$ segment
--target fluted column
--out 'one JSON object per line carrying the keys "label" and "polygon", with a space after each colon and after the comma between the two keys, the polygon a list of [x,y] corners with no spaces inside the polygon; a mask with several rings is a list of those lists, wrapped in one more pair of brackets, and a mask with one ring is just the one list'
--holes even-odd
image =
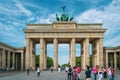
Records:
{"label": "fluted column", "polygon": [[76,65],[76,52],[75,49],[76,51],[75,46],[76,48],[75,42],[75,38],[72,38],[71,41],[71,67],[77,66]]}
{"label": "fluted column", "polygon": [[44,42],[44,69],[48,68],[47,67],[47,51],[46,53],[47,46],[45,40]]}
{"label": "fluted column", "polygon": [[23,70],[23,52],[21,52],[21,70]]}
{"label": "fluted column", "polygon": [[44,67],[44,39],[42,38],[40,38],[40,67],[43,71]]}
{"label": "fluted column", "polygon": [[108,52],[106,52],[106,68],[108,68]]}
{"label": "fluted column", "polygon": [[7,60],[7,66],[9,69],[10,65],[10,51],[8,51],[7,55],[8,53]]}
{"label": "fluted column", "polygon": [[5,68],[6,66],[6,54],[4,48],[2,51],[2,68]]}
{"label": "fluted column", "polygon": [[12,62],[12,67],[14,70],[15,66],[15,53],[13,51],[12,56],[13,56],[12,59],[13,57]]}
{"label": "fluted column", "polygon": [[89,65],[89,38],[85,38],[82,42],[82,54],[81,57],[82,57],[81,61],[82,59],[81,63],[82,67],[81,65],[82,69],[86,69],[86,67],[84,66]]}
{"label": "fluted column", "polygon": [[117,56],[115,51],[114,56],[114,67],[116,70],[117,66]]}
{"label": "fluted column", "polygon": [[96,41],[96,65],[100,65],[100,59],[99,61],[100,55],[100,42],[98,38]]}
{"label": "fluted column", "polygon": [[120,51],[118,55],[119,55],[119,62],[118,60],[119,69],[120,71]]}
{"label": "fluted column", "polygon": [[69,60],[71,66],[72,64],[72,60],[71,49],[71,42],[70,40],[69,52]]}
{"label": "fluted column", "polygon": [[0,67],[2,67],[2,51],[0,49]]}
{"label": "fluted column", "polygon": [[29,53],[30,57],[30,67],[33,68],[34,67],[33,64],[33,43],[31,39],[30,40],[30,55]]}
{"label": "fluted column", "polygon": [[26,38],[26,54],[25,58],[26,56],[25,61],[25,67],[26,69],[30,67],[30,39],[28,38]]}
{"label": "fluted column", "polygon": [[58,69],[58,42],[57,38],[54,38],[54,69]]}
{"label": "fluted column", "polygon": [[102,68],[103,64],[103,39],[101,37],[99,40],[99,64]]}

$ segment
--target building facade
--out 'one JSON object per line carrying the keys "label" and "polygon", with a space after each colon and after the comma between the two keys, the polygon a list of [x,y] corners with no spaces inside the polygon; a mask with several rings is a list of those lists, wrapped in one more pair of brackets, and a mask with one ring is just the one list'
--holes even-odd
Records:
{"label": "building facade", "polygon": [[81,65],[82,69],[85,69],[85,65],[90,65],[89,55],[90,57],[90,48],[89,46],[91,43],[92,47],[92,66],[98,65],[101,66],[107,67],[111,65],[112,67],[116,68],[120,68],[120,48],[119,46],[114,48],[106,48],[108,47],[103,48],[103,44],[104,32],[107,30],[102,28],[102,24],[78,24],[74,22],[62,22],[58,21],[60,22],[55,22],[51,24],[27,24],[28,27],[24,31],[26,35],[26,48],[15,48],[4,43],[0,42],[0,67],[3,68],[13,68],[16,70],[24,70],[31,67],[35,69],[36,67],[35,60],[36,56],[36,44],[39,44],[40,48],[40,54],[39,59],[40,57],[39,63],[39,67],[43,70],[47,69],[47,44],[52,43],[54,47],[53,46],[54,51],[53,60],[53,67],[54,69],[58,69],[58,44],[63,43],[63,44],[65,43],[69,44],[69,60],[70,64],[72,67],[76,66],[76,49],[75,45],[76,43],[81,45]]}
{"label": "building facade", "polygon": [[120,46],[116,46],[118,47],[104,47],[104,63],[105,67],[107,67],[111,66],[116,69],[119,68],[120,70]]}
{"label": "building facade", "polygon": [[15,48],[2,42],[0,42],[0,69],[7,69],[20,70],[24,70],[25,66],[24,68],[25,64],[25,48]]}
{"label": "building facade", "polygon": [[46,45],[49,43],[53,43],[54,47],[54,55],[53,57],[54,61],[53,65],[54,69],[57,69],[58,67],[58,44],[61,43],[68,43],[70,46],[69,56],[70,64],[72,67],[76,65],[76,49],[75,45],[76,43],[81,44],[81,65],[82,69],[85,69],[85,66],[90,64],[89,63],[89,44],[92,44],[93,48],[92,52],[93,54],[93,66],[98,65],[103,66],[103,44],[104,32],[107,30],[102,28],[102,24],[78,24],[74,22],[59,21],[51,24],[27,24],[28,28],[23,31],[26,33],[26,55],[25,64],[26,70],[28,67],[32,67],[35,68],[35,44],[40,44],[40,67],[41,69],[45,69],[47,68],[46,64],[47,64],[46,58],[47,60]]}

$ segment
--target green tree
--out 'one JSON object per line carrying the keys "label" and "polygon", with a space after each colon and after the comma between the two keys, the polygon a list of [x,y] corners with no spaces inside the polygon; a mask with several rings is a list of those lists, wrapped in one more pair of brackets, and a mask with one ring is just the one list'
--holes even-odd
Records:
{"label": "green tree", "polygon": [[36,55],[36,66],[39,66],[39,55]]}
{"label": "green tree", "polygon": [[90,66],[92,67],[92,56],[91,54],[89,58],[90,62]]}
{"label": "green tree", "polygon": [[53,66],[53,59],[51,57],[47,57],[47,68],[51,68],[49,67]]}
{"label": "green tree", "polygon": [[71,65],[69,64],[68,62],[67,64],[63,64],[62,67],[66,67]]}
{"label": "green tree", "polygon": [[79,57],[76,57],[76,66],[81,66],[81,56],[77,56]]}

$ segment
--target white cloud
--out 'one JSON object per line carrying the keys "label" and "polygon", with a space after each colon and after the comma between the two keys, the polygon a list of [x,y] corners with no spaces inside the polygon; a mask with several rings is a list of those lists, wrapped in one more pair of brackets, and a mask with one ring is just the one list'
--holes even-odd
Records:
{"label": "white cloud", "polygon": [[[119,6],[120,1],[118,0],[114,0],[111,2],[112,3],[102,9],[91,9],[86,11],[81,14],[79,14],[79,15],[75,17],[75,20],[79,23],[99,23],[103,22],[103,28],[106,28],[107,30],[105,34],[105,39],[106,39],[104,43],[104,45],[109,45],[107,46],[111,45],[111,44],[106,43],[110,41],[109,40],[113,41],[114,40],[119,41],[116,39],[118,39],[120,38],[116,38],[120,36],[115,37],[113,37],[117,35],[115,34],[120,34],[120,22],[119,24],[120,20],[120,16],[119,18],[120,12],[120,4]],[[112,43],[113,45],[116,43]]]}
{"label": "white cloud", "polygon": [[51,14],[50,14],[46,17],[42,17],[38,18],[37,24],[38,23],[48,23],[46,24],[51,23],[54,21],[55,21],[55,13]]}
{"label": "white cloud", "polygon": [[16,2],[15,6],[18,7],[21,12],[24,13],[29,16],[32,15],[32,12],[24,7],[18,0],[14,0],[15,4]]}

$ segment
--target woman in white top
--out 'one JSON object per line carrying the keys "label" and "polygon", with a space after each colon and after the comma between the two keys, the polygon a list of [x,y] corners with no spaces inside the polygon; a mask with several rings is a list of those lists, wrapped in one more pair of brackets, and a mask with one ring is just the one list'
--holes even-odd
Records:
{"label": "woman in white top", "polygon": [[40,68],[38,66],[37,71],[37,75],[40,76]]}
{"label": "woman in white top", "polygon": [[112,76],[111,65],[108,69],[108,80],[111,80]]}

